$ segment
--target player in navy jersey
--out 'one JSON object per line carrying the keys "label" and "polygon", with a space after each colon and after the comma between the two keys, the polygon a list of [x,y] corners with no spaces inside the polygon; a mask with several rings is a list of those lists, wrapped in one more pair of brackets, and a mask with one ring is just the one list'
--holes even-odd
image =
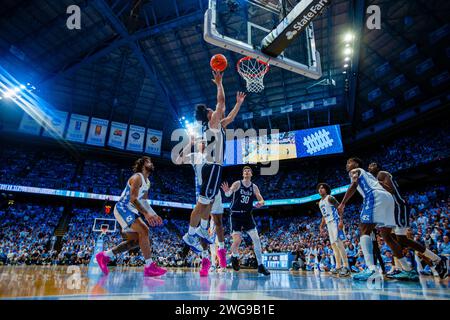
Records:
{"label": "player in navy jersey", "polygon": [[402,268],[402,278],[414,281],[419,281],[418,277],[413,271],[402,251],[402,247],[391,234],[392,228],[396,228],[395,215],[395,206],[394,197],[382,187],[378,180],[371,174],[362,169],[362,161],[358,158],[351,158],[347,160],[346,168],[351,180],[351,184],[338,208],[339,213],[343,214],[345,206],[349,199],[358,191],[364,199],[360,216],[360,243],[366,264],[367,268],[366,270],[355,275],[352,279],[360,281],[366,281],[372,277],[377,275],[377,270],[374,261],[372,240],[370,235],[375,228],[379,228],[381,234],[384,240],[392,250]]}
{"label": "player in navy jersey", "polygon": [[[202,104],[196,106],[195,113],[195,117],[197,121],[201,122],[202,128],[202,135],[205,142],[205,159],[201,173],[202,182],[199,195],[198,200],[191,214],[188,232],[183,238],[183,241],[195,251],[199,245],[199,237],[209,244],[213,244],[213,240],[208,231],[209,218],[211,211],[212,205],[220,192],[219,187],[222,180],[222,168],[224,160],[226,139],[225,132],[226,127],[234,120],[246,96],[244,93],[238,92],[236,96],[236,104],[230,113],[225,118],[225,97],[222,79],[223,74],[220,72],[213,71],[214,81],[217,87],[217,100],[216,109],[213,110]],[[222,265],[226,264],[226,251],[224,247],[224,232],[222,222],[222,214],[213,215],[216,233],[219,243],[218,255]],[[203,242],[202,261],[202,267],[200,271],[200,276],[207,276],[211,264],[207,247]]]}
{"label": "player in navy jersey", "polygon": [[[399,244],[404,248],[408,248],[418,252],[427,258],[432,262],[432,268],[433,266],[442,280],[448,276],[447,265],[446,257],[440,257],[421,244],[407,237],[407,233],[409,226],[409,211],[405,201],[401,196],[398,184],[390,173],[386,171],[382,171],[380,165],[374,162],[369,165],[368,170],[373,176],[375,176],[383,187],[394,196],[396,209],[395,212],[396,216],[395,217],[397,225],[395,229],[395,236]],[[390,276],[391,278],[401,280],[401,272]]]}
{"label": "player in navy jersey", "polygon": [[264,266],[262,262],[262,253],[261,242],[257,231],[256,226],[252,213],[254,200],[259,200],[256,204],[256,208],[259,208],[264,205],[264,200],[258,187],[251,181],[252,175],[252,169],[248,166],[243,167],[243,179],[235,182],[229,187],[227,182],[222,183],[222,188],[225,193],[225,196],[229,197],[232,196],[232,201],[230,207],[230,226],[233,241],[231,249],[232,255],[232,265],[234,270],[236,271],[240,270],[238,256],[239,258],[239,246],[242,240],[241,233],[245,232],[249,235],[253,242],[254,250],[258,265],[258,272],[267,276],[271,274]]}
{"label": "player in navy jersey", "polygon": [[[147,202],[150,185],[149,176],[154,169],[154,165],[149,157],[145,156],[137,160],[133,168],[134,174],[128,181],[126,186],[114,208],[114,215],[121,227],[124,241],[117,246],[105,252],[101,252],[96,255],[96,259],[103,273],[107,275],[109,272],[107,266],[108,262],[118,254],[130,250],[139,246],[145,259],[144,276],[159,276],[165,274],[166,270],[157,266],[151,257],[151,247],[149,237],[149,226],[158,226],[162,225],[162,220],[155,212]],[[143,218],[147,221],[148,225],[144,222]]]}
{"label": "player in navy jersey", "polygon": [[334,274],[338,274],[342,277],[346,277],[350,275],[350,271],[349,264],[344,244],[345,236],[342,214],[339,214],[337,210],[339,203],[331,194],[331,189],[329,185],[325,183],[318,183],[317,190],[322,199],[319,202],[319,207],[322,214],[321,224],[319,228],[322,235],[323,229],[326,224],[330,241],[330,242],[335,258],[336,264],[336,268],[330,271]]}

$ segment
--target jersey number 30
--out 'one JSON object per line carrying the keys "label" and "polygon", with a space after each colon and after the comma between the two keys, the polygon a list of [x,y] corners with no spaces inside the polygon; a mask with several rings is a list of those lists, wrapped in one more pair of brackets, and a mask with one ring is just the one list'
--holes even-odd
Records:
{"label": "jersey number 30", "polygon": [[241,203],[248,204],[250,197],[248,196],[241,196]]}

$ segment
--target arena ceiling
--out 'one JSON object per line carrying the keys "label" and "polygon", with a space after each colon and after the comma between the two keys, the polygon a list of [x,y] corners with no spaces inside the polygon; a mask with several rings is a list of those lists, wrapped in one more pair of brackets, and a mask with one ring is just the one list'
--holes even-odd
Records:
{"label": "arena ceiling", "polygon": [[[37,87],[39,95],[54,105],[57,109],[164,130],[166,138],[180,124],[179,119],[183,116],[192,121],[193,106],[197,103],[215,104],[215,88],[212,83],[209,59],[214,53],[225,53],[231,65],[241,57],[208,44],[202,38],[203,15],[207,7],[207,0],[130,1],[124,0],[60,0],[3,0],[0,9],[0,51],[3,63],[15,69],[10,71],[21,81],[31,82]],[[407,109],[436,97],[448,97],[450,60],[449,30],[450,1],[373,0],[335,0],[330,8],[314,22],[317,45],[322,57],[323,83],[274,67],[266,77],[266,88],[262,94],[250,94],[240,113],[254,112],[254,119],[247,120],[238,119],[235,125],[240,127],[273,128],[292,130],[329,124],[342,124],[345,132],[353,134],[378,122],[394,117]],[[245,88],[245,84],[232,65],[224,75],[224,83],[230,108],[234,101],[235,92]],[[368,30],[365,25],[365,9],[372,4],[379,5],[382,13],[381,30]],[[82,30],[70,30],[66,29],[67,6],[77,4],[82,11]],[[349,68],[344,70],[343,35],[349,31],[357,34],[352,61]],[[299,110],[300,103],[320,100],[336,96],[337,105],[328,107],[318,105],[310,111]],[[294,112],[281,114],[280,106],[294,105]],[[274,109],[271,117],[260,117],[260,111],[269,108]],[[136,18],[131,18],[134,7]]]}

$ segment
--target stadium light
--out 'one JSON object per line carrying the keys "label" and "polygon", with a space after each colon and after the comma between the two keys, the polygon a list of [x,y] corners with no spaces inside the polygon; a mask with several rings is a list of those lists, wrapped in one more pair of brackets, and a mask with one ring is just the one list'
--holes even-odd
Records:
{"label": "stadium light", "polygon": [[348,66],[350,65],[346,64],[345,63],[344,68],[348,68]]}
{"label": "stadium light", "polygon": [[350,57],[346,56],[348,57],[345,57],[344,61],[346,62],[350,61]]}
{"label": "stadium light", "polygon": [[24,89],[27,87],[25,85],[21,84],[20,87],[20,89]]}
{"label": "stadium light", "polygon": [[354,37],[354,35],[353,34],[349,32],[350,33],[346,33],[344,36],[344,41],[347,43],[349,43],[353,41]]}
{"label": "stadium light", "polygon": [[344,71],[341,73],[345,74],[348,72]]}
{"label": "stadium light", "polygon": [[347,56],[351,55],[352,53],[352,49],[350,48],[345,48],[344,50],[344,54]]}

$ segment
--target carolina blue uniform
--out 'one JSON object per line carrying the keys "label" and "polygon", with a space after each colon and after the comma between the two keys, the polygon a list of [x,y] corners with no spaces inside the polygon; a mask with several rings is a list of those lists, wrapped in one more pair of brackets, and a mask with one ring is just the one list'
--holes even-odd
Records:
{"label": "carolina blue uniform", "polygon": [[329,202],[329,194],[325,198],[320,200],[319,205],[322,215],[327,225],[327,229],[329,234],[330,242],[331,244],[335,243],[338,239],[345,240],[345,235],[343,231],[338,228],[339,219],[339,215],[337,210],[334,205]]}
{"label": "carolina blue uniform", "polygon": [[[126,186],[121,195],[120,199],[116,204],[114,210],[114,215],[117,220],[122,228],[125,229],[131,226],[134,222],[134,221],[140,217],[139,211],[135,207],[130,201],[130,197],[131,187],[128,181]],[[138,195],[138,200],[142,200],[144,196],[148,191],[150,187],[150,181],[145,179],[142,173],[137,173],[138,176],[140,176],[142,182]]]}

